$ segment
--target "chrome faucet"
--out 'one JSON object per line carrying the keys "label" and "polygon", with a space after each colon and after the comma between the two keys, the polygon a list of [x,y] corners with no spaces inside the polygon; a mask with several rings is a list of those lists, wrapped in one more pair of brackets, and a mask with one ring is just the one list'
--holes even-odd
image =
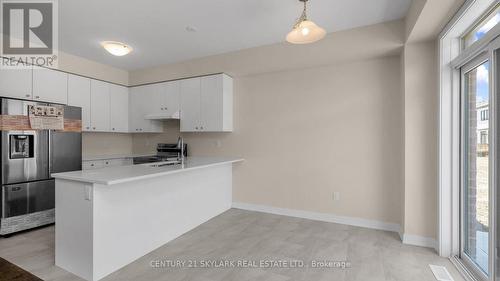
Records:
{"label": "chrome faucet", "polygon": [[184,141],[182,137],[179,137],[177,143],[177,148],[179,149],[178,156],[178,161],[181,161],[181,164],[184,164],[184,152],[185,154],[184,147]]}

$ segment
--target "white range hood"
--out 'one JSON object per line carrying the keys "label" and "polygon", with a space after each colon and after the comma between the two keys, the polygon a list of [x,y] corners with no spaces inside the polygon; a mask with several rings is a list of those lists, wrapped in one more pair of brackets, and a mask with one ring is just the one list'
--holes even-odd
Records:
{"label": "white range hood", "polygon": [[149,120],[179,120],[180,118],[180,111],[176,111],[176,112],[170,115],[162,114],[154,114],[146,115],[144,118],[144,119]]}

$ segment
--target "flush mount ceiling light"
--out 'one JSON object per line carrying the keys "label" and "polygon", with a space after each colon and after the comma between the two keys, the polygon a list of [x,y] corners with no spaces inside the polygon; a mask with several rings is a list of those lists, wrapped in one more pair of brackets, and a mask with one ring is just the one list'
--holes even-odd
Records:
{"label": "flush mount ceiling light", "polygon": [[105,50],[106,50],[113,55],[118,56],[123,56],[128,54],[133,50],[132,47],[120,42],[110,41],[103,41],[105,42],[101,42],[101,44]]}
{"label": "flush mount ceiling light", "polygon": [[324,38],[326,34],[326,31],[307,18],[307,4],[308,0],[298,0],[304,3],[304,6],[302,14],[293,27],[292,31],[288,33],[286,39],[289,43],[298,44],[306,44],[315,42],[320,40]]}

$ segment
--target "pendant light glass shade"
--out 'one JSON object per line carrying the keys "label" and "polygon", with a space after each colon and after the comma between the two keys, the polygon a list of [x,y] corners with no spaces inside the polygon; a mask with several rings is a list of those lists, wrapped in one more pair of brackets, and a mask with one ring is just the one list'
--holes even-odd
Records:
{"label": "pendant light glass shade", "polygon": [[286,39],[289,43],[298,44],[306,44],[315,42],[320,40],[324,38],[326,34],[326,31],[307,18],[307,4],[308,0],[298,0],[304,4],[302,15],[301,15],[295,24],[292,31],[288,33]]}
{"label": "pendant light glass shade", "polygon": [[288,33],[286,39],[289,43],[298,44],[306,44],[315,42],[320,40],[324,38],[327,32],[322,28],[318,26],[313,22],[308,20],[304,20],[295,27],[292,31]]}

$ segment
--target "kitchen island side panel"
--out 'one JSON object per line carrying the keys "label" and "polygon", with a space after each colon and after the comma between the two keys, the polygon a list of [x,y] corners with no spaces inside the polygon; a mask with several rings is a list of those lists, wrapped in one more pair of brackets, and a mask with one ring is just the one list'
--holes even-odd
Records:
{"label": "kitchen island side panel", "polygon": [[56,208],[55,221],[56,225],[55,230],[55,265],[87,280],[92,280],[93,266],[93,203],[90,199],[92,195],[92,184],[65,180],[61,179],[56,179],[55,184],[55,196]]}
{"label": "kitchen island side panel", "polygon": [[129,182],[109,186],[96,184],[94,191],[94,210],[93,214],[94,234],[93,242],[94,256],[93,264],[94,272],[94,280],[98,280],[152,251],[201,224],[231,208],[232,200],[232,163],[209,167],[164,176]]}

